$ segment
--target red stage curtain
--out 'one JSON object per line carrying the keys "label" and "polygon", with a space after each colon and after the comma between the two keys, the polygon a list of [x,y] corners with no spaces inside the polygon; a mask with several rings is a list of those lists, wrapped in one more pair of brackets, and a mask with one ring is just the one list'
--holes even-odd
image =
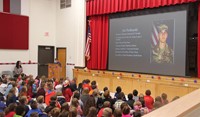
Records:
{"label": "red stage curtain", "polygon": [[186,3],[192,2],[196,2],[198,0],[89,0],[91,1],[87,1],[87,12],[87,16],[98,15],[114,13],[118,12],[134,10],[138,9],[151,8],[163,6],[167,6],[172,5]]}
{"label": "red stage curtain", "polygon": [[3,0],[3,12],[10,12],[10,0]]}
{"label": "red stage curtain", "polygon": [[197,63],[198,62],[197,66],[198,70],[198,78],[200,78],[200,4],[199,2],[198,11],[198,52],[197,50],[198,57],[197,61],[198,59]]}
{"label": "red stage curtain", "polygon": [[108,27],[108,16],[94,16],[90,17],[91,24],[90,22],[91,33],[91,57],[89,61],[87,63],[87,67],[90,69],[102,69],[102,70],[107,68],[108,44],[108,32],[109,34]]}

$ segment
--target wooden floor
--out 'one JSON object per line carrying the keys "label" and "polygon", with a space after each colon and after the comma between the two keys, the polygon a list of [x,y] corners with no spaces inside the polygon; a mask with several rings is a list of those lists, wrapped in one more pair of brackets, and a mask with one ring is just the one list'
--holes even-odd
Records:
{"label": "wooden floor", "polygon": [[136,89],[141,93],[145,94],[146,89],[150,89],[154,98],[164,93],[168,94],[168,99],[169,101],[175,97],[176,96],[183,96],[199,88],[200,88],[200,80],[197,78],[185,78],[181,77],[163,76],[147,74],[128,73],[124,72],[115,72],[105,71],[93,70],[75,69],[73,70],[74,74],[74,78],[76,78],[78,83],[82,82],[85,79],[96,80],[98,84],[98,88],[102,91],[105,86],[107,86],[111,92],[115,92],[115,90],[117,86],[121,86],[123,91],[125,94],[132,93],[133,90]]}

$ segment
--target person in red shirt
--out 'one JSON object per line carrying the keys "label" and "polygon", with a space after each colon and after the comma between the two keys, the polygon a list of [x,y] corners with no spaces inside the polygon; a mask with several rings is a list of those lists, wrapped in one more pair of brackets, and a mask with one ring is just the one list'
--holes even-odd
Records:
{"label": "person in red shirt", "polygon": [[150,90],[146,90],[146,93],[145,91],[146,96],[144,96],[144,99],[146,107],[150,110],[154,109],[153,108],[154,100],[150,95],[151,95],[151,91]]}
{"label": "person in red shirt", "polygon": [[65,98],[66,102],[70,102],[71,97],[73,94],[71,90],[69,84],[70,86],[70,82],[67,80],[66,79],[63,83],[63,87],[62,91],[63,95]]}
{"label": "person in red shirt", "polygon": [[13,103],[9,104],[9,105],[5,110],[5,117],[13,117],[15,114],[15,109],[17,106],[17,104],[16,103]]}
{"label": "person in red shirt", "polygon": [[45,98],[45,103],[48,105],[46,106],[50,105],[50,101],[52,96],[56,95],[56,93],[53,89],[53,85],[54,84],[51,83],[47,84],[48,88],[48,90],[46,91]]}
{"label": "person in red shirt", "polygon": [[88,88],[90,92],[92,89],[92,87],[90,85],[90,81],[91,80],[87,79],[83,82],[83,88],[82,86],[83,89]]}
{"label": "person in red shirt", "polygon": [[102,107],[98,113],[98,116],[96,117],[102,117],[104,108],[109,107],[110,109],[110,105],[111,105],[109,101],[105,101],[103,104],[103,109]]}

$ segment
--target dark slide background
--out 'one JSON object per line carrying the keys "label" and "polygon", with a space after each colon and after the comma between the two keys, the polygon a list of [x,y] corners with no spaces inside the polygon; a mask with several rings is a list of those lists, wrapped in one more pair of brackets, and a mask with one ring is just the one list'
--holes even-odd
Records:
{"label": "dark slide background", "polygon": [[[165,13],[161,13],[146,15],[142,15],[129,17],[115,18],[110,18],[109,47],[109,54],[108,69],[111,70],[134,72],[149,73],[167,75],[186,76],[186,38],[187,16],[187,10],[180,10],[182,11],[177,11]],[[168,64],[164,63],[160,64],[151,62],[151,51],[153,46],[152,37],[153,27],[160,23],[165,23],[168,22],[169,26],[169,31],[167,43],[173,50],[173,63]]]}

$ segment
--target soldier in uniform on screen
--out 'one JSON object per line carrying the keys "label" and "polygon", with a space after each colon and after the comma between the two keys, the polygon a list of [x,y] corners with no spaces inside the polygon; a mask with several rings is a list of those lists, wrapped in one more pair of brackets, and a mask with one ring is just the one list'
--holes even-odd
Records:
{"label": "soldier in uniform on screen", "polygon": [[166,41],[167,41],[168,35],[168,26],[164,24],[162,24],[158,26],[159,34],[158,32],[158,37],[159,41],[157,45],[153,48],[152,52],[153,62],[158,63],[173,63],[173,51],[168,45]]}

